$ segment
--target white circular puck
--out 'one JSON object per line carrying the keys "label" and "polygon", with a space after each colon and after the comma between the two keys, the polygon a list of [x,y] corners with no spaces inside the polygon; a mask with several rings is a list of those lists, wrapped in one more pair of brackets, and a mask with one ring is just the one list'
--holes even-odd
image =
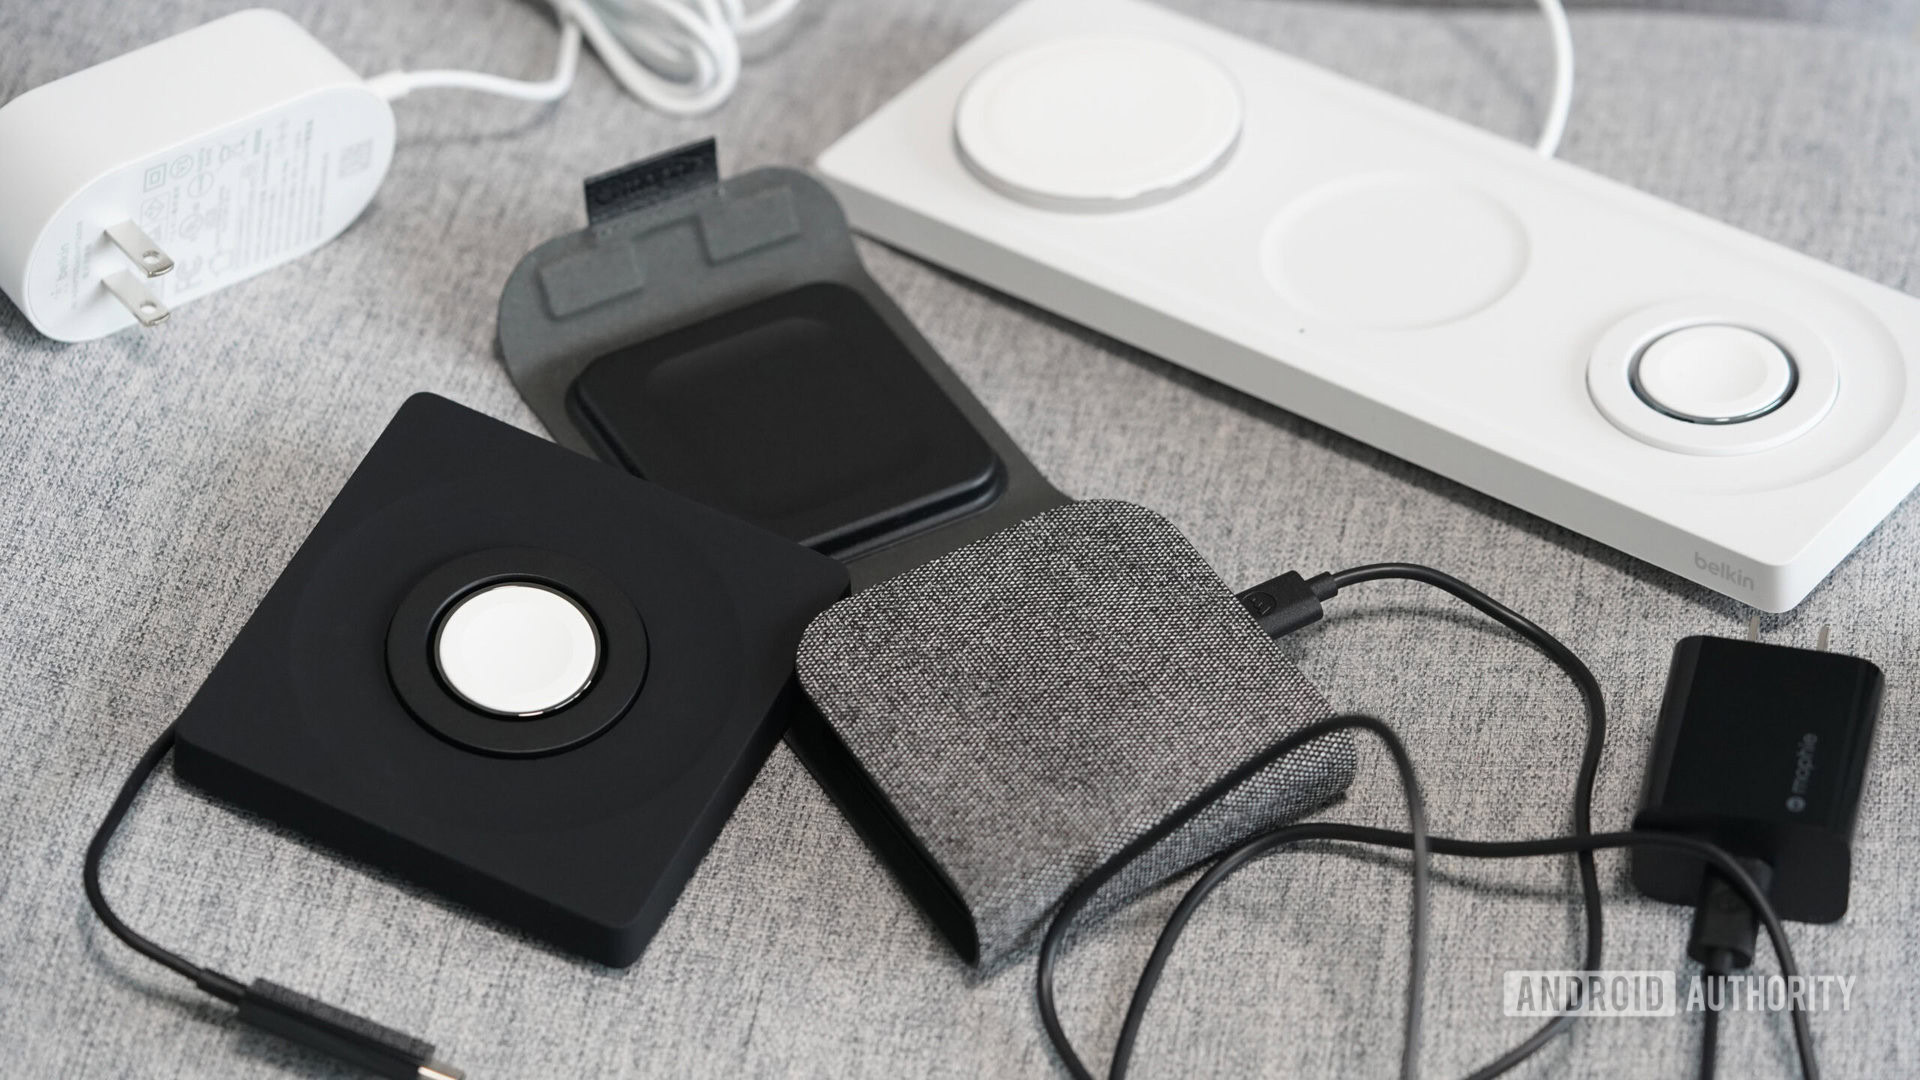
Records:
{"label": "white circular puck", "polygon": [[1780,406],[1793,388],[1795,368],[1785,351],[1769,337],[1744,327],[1729,325],[1697,325],[1674,330],[1650,343],[1640,356],[1631,375],[1636,389],[1651,405],[1677,418],[1698,423],[1734,423],[1752,420]]}
{"label": "white circular puck", "polygon": [[[1745,455],[1775,449],[1808,433],[1823,421],[1837,402],[1842,371],[1826,333],[1784,312],[1782,305],[1728,297],[1701,296],[1674,300],[1639,310],[1606,330],[1595,342],[1587,365],[1587,388],[1595,406],[1613,425],[1640,441],[1665,450],[1703,456]],[[1820,325],[1829,331],[1836,324],[1828,317]]]}
{"label": "white circular puck", "polygon": [[1375,330],[1408,330],[1439,326],[1472,316],[1507,295],[1520,280],[1530,259],[1530,237],[1517,216],[1493,195],[1453,179],[1397,172],[1362,175],[1329,183],[1300,197],[1281,211],[1268,228],[1262,247],[1267,281],[1300,313],[1328,323]]}
{"label": "white circular puck", "polygon": [[962,92],[955,114],[955,138],[961,159],[985,183],[1013,199],[1049,210],[1106,211],[1134,208],[1169,199],[1203,182],[1226,162],[1239,138],[1243,115],[1242,95],[1224,70],[1205,55],[1171,42],[1145,37],[1088,36],[1047,43],[1003,57],[982,70]]}
{"label": "white circular puck", "polygon": [[556,711],[581,696],[592,680],[599,661],[599,634],[590,616],[571,598],[543,585],[516,581],[483,588],[459,600],[443,617],[433,639],[433,656],[438,672],[450,690],[463,701],[482,711],[502,716],[533,717]]}

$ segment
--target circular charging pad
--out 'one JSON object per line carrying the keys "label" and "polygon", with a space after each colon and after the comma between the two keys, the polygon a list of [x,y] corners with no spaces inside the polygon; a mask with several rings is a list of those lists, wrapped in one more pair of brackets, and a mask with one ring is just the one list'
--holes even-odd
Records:
{"label": "circular charging pad", "polygon": [[1707,456],[1741,455],[1773,449],[1809,432],[1826,417],[1839,398],[1840,364],[1825,334],[1783,312],[1779,305],[1734,298],[1696,297],[1668,302],[1635,312],[1606,331],[1595,343],[1587,367],[1587,386],[1595,406],[1615,426],[1640,441],[1667,451]]}
{"label": "circular charging pad", "polygon": [[536,583],[512,582],[482,588],[458,600],[443,617],[433,640],[435,666],[450,690],[468,704],[490,714],[527,718],[543,715],[567,706],[587,688],[599,664],[599,635],[591,618],[575,602],[558,591]]}
{"label": "circular charging pad", "polygon": [[985,183],[1009,197],[1044,209],[1099,212],[1136,208],[1169,199],[1202,183],[1226,162],[1239,138],[1244,113],[1240,92],[1226,72],[1200,52],[1166,41],[1141,37],[1088,36],[1036,46],[999,59],[978,73],[961,94],[955,113],[955,140],[962,161]]}
{"label": "circular charging pad", "polygon": [[490,755],[519,756],[546,754],[578,746],[614,725],[633,706],[646,676],[650,652],[645,628],[632,602],[611,578],[578,559],[535,548],[500,548],[467,555],[446,562],[418,580],[399,603],[389,625],[386,646],[388,675],[403,704],[428,728],[449,741]]}
{"label": "circular charging pad", "polygon": [[1529,259],[1530,244],[1523,224],[1507,206],[1485,192],[1452,179],[1399,173],[1380,173],[1336,181],[1305,194],[1281,211],[1269,227],[1263,242],[1264,269],[1270,285],[1302,313],[1327,322],[1366,329],[1403,330],[1443,325],[1472,315],[1505,296],[1520,279]]}
{"label": "circular charging pad", "polygon": [[1651,406],[1676,418],[1697,423],[1723,424],[1750,421],[1781,407],[1794,388],[1796,371],[1793,362],[1778,344],[1761,333],[1740,326],[1711,324],[1679,328],[1656,339],[1643,350],[1630,375],[1635,389]]}

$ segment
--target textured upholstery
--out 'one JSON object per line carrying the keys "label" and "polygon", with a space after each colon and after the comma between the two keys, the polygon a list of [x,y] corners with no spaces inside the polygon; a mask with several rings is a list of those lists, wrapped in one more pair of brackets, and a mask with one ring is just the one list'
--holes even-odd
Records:
{"label": "textured upholstery", "polygon": [[[811,0],[723,112],[702,121],[667,121],[622,98],[592,61],[574,94],[551,108],[425,91],[398,104],[401,143],[388,186],[354,229],[310,257],[179,311],[165,328],[67,348],[48,343],[0,302],[0,1059],[4,1076],[337,1077],[332,1065],[237,1027],[177,979],[136,957],[93,924],[78,887],[84,842],[141,748],[180,709],[405,394],[427,388],[533,428],[493,355],[493,303],[511,266],[538,241],[582,224],[579,178],[706,133],[719,135],[724,169],[804,162],[1006,7],[1006,0]],[[164,773],[139,803],[108,864],[105,884],[133,925],[236,976],[263,975],[430,1039],[476,1076],[1056,1076],[1030,1001],[1030,963],[975,985],[788,752],[777,751],[644,960],[618,973],[564,958],[183,790]],[[1133,500],[1167,515],[1234,587],[1296,565],[1308,571],[1390,558],[1436,563],[1486,588],[1564,637],[1598,672],[1614,711],[1595,815],[1602,829],[1629,821],[1672,640],[1692,632],[1737,633],[1747,615],[1731,602],[1369,448],[872,244],[861,245],[874,273],[1052,479],[1072,495]],[[1581,77],[1564,152],[1568,160],[1908,291],[1920,291],[1920,51],[1913,4],[1806,3],[1795,21],[1580,6],[1573,14]],[[1143,1028],[1135,1075],[1387,1076],[1398,1058],[1406,876],[1396,859],[1300,851],[1267,860],[1227,886],[1190,928]],[[1343,592],[1328,620],[1281,645],[1338,708],[1368,708],[1400,725],[1421,768],[1437,833],[1476,837],[1537,835],[1563,828],[1581,731],[1578,700],[1545,660],[1452,604],[1417,587],[1385,584]],[[1836,646],[1874,657],[1888,672],[1886,712],[1861,822],[1853,910],[1841,925],[1795,928],[1807,969],[1858,977],[1853,1010],[1814,1019],[1830,1076],[1878,1079],[1920,1074],[1919,816],[1910,793],[1920,769],[1920,501],[1909,500],[1794,614],[1762,621],[1769,640],[1808,643],[1830,621]],[[1179,0],[1197,15],[1503,134],[1531,139],[1547,79],[1545,37],[1534,11],[1238,0]],[[1491,865],[1438,860],[1425,1065],[1429,1076],[1460,1076],[1531,1029],[1499,1013],[1500,972],[1573,963],[1580,926],[1564,859]],[[360,71],[452,65],[534,76],[551,63],[552,26],[536,5],[507,0],[307,2],[284,5]],[[239,4],[0,0],[0,97],[88,65]],[[1136,972],[1175,896],[1163,890],[1115,915],[1066,959],[1063,1019],[1097,1057],[1112,1043]],[[1590,1021],[1519,1076],[1665,1079],[1690,1069],[1697,1021]],[[1675,965],[1688,915],[1635,899],[1619,857],[1602,857],[1609,962],[1637,968]],[[1787,1076],[1790,1040],[1780,1018],[1737,1015],[1723,1026],[1725,1076]],[[1383,755],[1365,743],[1342,820],[1399,822],[1403,811]]]}

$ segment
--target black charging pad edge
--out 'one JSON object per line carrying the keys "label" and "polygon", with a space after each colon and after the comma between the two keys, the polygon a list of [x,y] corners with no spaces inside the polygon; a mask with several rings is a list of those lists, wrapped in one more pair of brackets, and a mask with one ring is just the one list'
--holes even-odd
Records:
{"label": "black charging pad edge", "polygon": [[183,740],[176,744],[173,769],[182,782],[234,808],[279,823],[294,822],[295,833],[334,854],[343,855],[375,873],[388,873],[381,867],[405,867],[404,881],[440,897],[459,896],[461,901],[442,901],[462,905],[509,928],[532,923],[550,928],[550,940],[562,949],[599,958],[620,955],[622,943],[593,932],[557,906],[475,870],[429,847],[403,839],[327,802],[280,784],[215,753],[202,751],[197,743]]}
{"label": "black charging pad edge", "polygon": [[[856,251],[843,210],[826,187],[807,172],[778,166],[754,170],[549,240],[529,252],[515,267],[501,293],[496,344],[500,360],[522,395],[557,443],[608,461],[607,448],[584,431],[569,403],[571,386],[594,360],[618,349],[812,283],[832,282],[857,293],[1000,459],[1004,480],[989,499],[946,509],[904,533],[842,554],[856,590],[921,564],[1065,501],[893,300],[867,272]],[[570,256],[593,252],[600,244],[634,241],[693,222],[699,227],[733,207],[783,197],[791,200],[793,219],[786,232],[742,254],[702,259],[709,282],[702,286],[671,278],[637,284],[630,292],[558,317],[542,299],[541,270]]]}
{"label": "black charging pad edge", "polygon": [[[539,926],[541,942],[608,967],[624,968],[640,957],[683,893],[679,886],[656,890],[631,918],[616,927],[569,910],[427,847],[401,838],[331,804],[272,781],[184,740],[175,747],[174,770],[179,779],[237,810],[286,824],[312,843],[362,864],[371,873],[387,874],[383,867],[403,867],[402,880],[435,895],[442,903],[463,907],[494,922],[507,933],[528,934],[522,927]],[[681,848],[663,870],[663,881],[688,882],[769,757],[785,726],[777,720],[765,726],[737,756],[698,821],[687,832]],[[789,679],[773,710],[792,719],[808,705],[795,679]]]}
{"label": "black charging pad edge", "polygon": [[786,741],[790,748],[901,886],[968,965],[979,962],[979,935],[968,906],[957,887],[925,848],[843,740],[803,692],[792,710]]}

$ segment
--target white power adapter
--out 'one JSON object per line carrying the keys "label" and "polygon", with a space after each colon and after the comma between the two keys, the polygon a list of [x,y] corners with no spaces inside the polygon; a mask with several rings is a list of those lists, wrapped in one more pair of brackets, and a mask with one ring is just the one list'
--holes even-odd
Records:
{"label": "white power adapter", "polygon": [[0,109],[0,287],[40,332],[70,342],[95,339],[137,323],[151,327],[178,306],[313,250],[344,231],[370,202],[388,170],[395,143],[395,120],[387,101],[293,20],[278,12],[248,9],[30,90]]}

